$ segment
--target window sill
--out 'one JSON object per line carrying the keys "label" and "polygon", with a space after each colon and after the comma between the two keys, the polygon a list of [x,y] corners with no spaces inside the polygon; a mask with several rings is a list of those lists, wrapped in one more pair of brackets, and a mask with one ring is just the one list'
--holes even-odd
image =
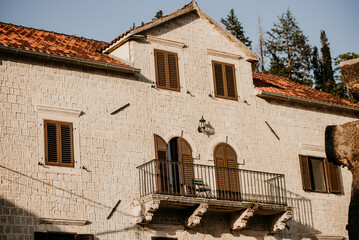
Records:
{"label": "window sill", "polygon": [[66,174],[73,175],[81,175],[81,169],[79,169],[72,167],[57,166],[45,165],[40,165],[38,166],[38,170],[39,172],[54,173]]}

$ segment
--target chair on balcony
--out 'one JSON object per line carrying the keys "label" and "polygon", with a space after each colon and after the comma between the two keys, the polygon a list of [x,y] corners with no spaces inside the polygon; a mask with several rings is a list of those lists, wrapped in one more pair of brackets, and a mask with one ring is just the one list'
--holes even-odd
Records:
{"label": "chair on balcony", "polygon": [[205,197],[211,197],[211,190],[209,185],[202,180],[204,179],[198,178],[196,179],[192,179],[192,185],[194,188],[196,195],[196,196]]}

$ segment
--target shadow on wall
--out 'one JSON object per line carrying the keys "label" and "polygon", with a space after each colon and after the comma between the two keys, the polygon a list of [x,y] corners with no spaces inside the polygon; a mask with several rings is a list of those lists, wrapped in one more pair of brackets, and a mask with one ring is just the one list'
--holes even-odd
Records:
{"label": "shadow on wall", "polygon": [[293,208],[293,219],[287,223],[287,228],[281,232],[273,236],[279,239],[286,238],[290,238],[294,233],[299,239],[306,238],[310,238],[316,235],[321,234],[321,232],[315,229],[314,230],[313,221],[312,205],[311,200],[290,191],[286,190],[287,198],[287,205]]}
{"label": "shadow on wall", "polygon": [[[28,211],[15,205],[14,203],[0,197],[0,240],[26,239],[34,239],[34,231],[45,232],[47,227],[43,225],[39,225],[39,217]],[[60,232],[60,229],[56,228],[55,226],[51,226],[51,231]]]}
{"label": "shadow on wall", "polygon": [[[1,183],[0,202],[0,240],[27,239],[34,239],[34,232],[62,232],[61,229],[52,224],[40,224],[40,218],[43,216],[38,216],[29,210],[16,206],[16,201],[28,204],[30,209],[34,201],[42,201],[48,197],[57,197],[66,198],[69,200],[77,202],[80,198],[85,205],[94,206],[103,210],[107,215],[114,211],[118,214],[134,217],[132,215],[124,212],[116,208],[118,204],[114,206],[108,206],[102,203],[83,196],[70,190],[55,186],[49,181],[43,181],[18,171],[9,168],[2,165],[0,165],[0,179]],[[98,240],[102,235],[120,232],[125,232],[131,230],[136,227],[131,225],[120,230],[113,231],[111,230],[97,233],[93,233],[95,236],[94,240]],[[13,191],[13,189],[32,189],[29,191],[35,194],[30,193],[21,195],[20,190]],[[27,197],[30,195],[36,197],[33,199],[24,199],[21,197]],[[92,223],[87,221],[86,225]]]}

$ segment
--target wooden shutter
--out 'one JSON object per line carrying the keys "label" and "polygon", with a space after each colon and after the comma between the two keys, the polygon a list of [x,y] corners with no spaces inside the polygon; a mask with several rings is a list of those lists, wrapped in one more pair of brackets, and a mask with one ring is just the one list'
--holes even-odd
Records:
{"label": "wooden shutter", "polygon": [[240,193],[239,184],[239,177],[237,160],[236,155],[234,151],[229,145],[225,144],[226,151],[225,152],[226,161],[225,162],[226,166],[228,169],[228,188],[229,194],[231,199],[239,199],[239,191]]}
{"label": "wooden shutter", "polygon": [[59,152],[59,135],[58,131],[57,124],[56,122],[50,121],[45,120],[44,122],[45,148],[45,163],[49,165],[58,165],[60,164],[59,157],[60,153]]}
{"label": "wooden shutter", "polygon": [[225,159],[223,145],[221,144],[215,148],[214,155],[216,171],[216,176],[217,190],[220,196],[224,194],[221,192],[226,190],[226,180],[225,163]]}
{"label": "wooden shutter", "polygon": [[341,188],[341,184],[339,172],[339,167],[325,159],[326,164],[327,168],[328,183],[329,187],[329,191],[332,193],[340,193],[342,192]]}
{"label": "wooden shutter", "polygon": [[77,234],[76,236],[76,240],[94,240],[94,235],[90,234]]}
{"label": "wooden shutter", "polygon": [[190,145],[184,139],[180,138],[178,138],[178,155],[182,174],[180,174],[181,178],[181,184],[183,184],[184,188],[186,194],[190,195],[194,193],[192,183],[193,178],[194,180],[194,173],[192,157],[192,151]]}
{"label": "wooden shutter", "polygon": [[177,54],[175,53],[168,52],[164,51],[156,50],[154,51],[155,55],[156,78],[157,83],[157,87],[166,89],[179,91],[180,89],[179,82],[178,59]]}
{"label": "wooden shutter", "polygon": [[61,143],[61,165],[68,166],[72,166],[74,165],[73,156],[73,137],[72,124],[70,123],[59,123],[59,124],[61,131],[61,137],[60,135]]}
{"label": "wooden shutter", "polygon": [[155,57],[156,71],[157,83],[157,87],[167,88],[166,79],[166,68],[165,53],[160,51],[155,51]]}
{"label": "wooden shutter", "polygon": [[227,90],[227,97],[235,99],[236,97],[236,85],[234,71],[234,66],[232,65],[225,65],[225,71]]}
{"label": "wooden shutter", "polygon": [[161,193],[165,193],[169,191],[169,176],[168,172],[167,151],[167,143],[159,136],[155,134],[154,137],[155,144],[156,164],[157,177],[158,191]]}
{"label": "wooden shutter", "polygon": [[213,71],[215,94],[216,97],[222,97],[224,98],[236,100],[237,98],[236,86],[235,73],[235,68],[233,64],[229,64],[218,62],[212,61]]}
{"label": "wooden shutter", "polygon": [[168,58],[168,68],[169,84],[169,88],[175,90],[179,90],[178,71],[177,55],[172,53],[169,53],[167,54]]}
{"label": "wooden shutter", "polygon": [[72,167],[74,166],[73,147],[73,136],[72,123],[61,122],[48,120],[45,120],[44,123],[45,147],[45,163],[48,165],[69,166]]}
{"label": "wooden shutter", "polygon": [[223,72],[222,65],[219,63],[213,62],[213,73],[214,77],[215,95],[218,96],[225,96],[224,85]]}
{"label": "wooden shutter", "polygon": [[301,168],[302,184],[304,190],[313,190],[312,187],[310,174],[308,158],[307,156],[299,155],[300,167]]}

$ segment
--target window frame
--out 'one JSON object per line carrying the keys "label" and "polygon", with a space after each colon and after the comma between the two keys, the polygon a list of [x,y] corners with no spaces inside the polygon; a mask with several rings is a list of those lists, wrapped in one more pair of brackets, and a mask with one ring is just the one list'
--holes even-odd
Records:
{"label": "window frame", "polygon": [[[329,163],[327,159],[323,157],[310,156],[306,155],[299,155],[301,173],[303,190],[312,192],[323,193],[328,193],[341,194],[343,190],[342,187],[342,182],[340,176],[340,171],[337,165],[335,168],[335,176],[334,176],[337,180],[336,184],[337,184],[338,189],[333,189],[332,174],[333,174],[330,170],[330,168],[333,163]],[[312,160],[321,160],[323,163],[323,172],[324,176],[323,177],[325,185],[325,190],[319,190],[315,189],[314,180],[314,174],[313,170],[311,166],[312,164]]]}
{"label": "window frame", "polygon": [[[236,71],[235,64],[212,60],[212,71],[214,87],[214,91],[215,97],[220,98],[231,100],[238,101],[237,83],[236,75]],[[234,86],[235,96],[233,97],[229,97],[228,94],[228,89],[227,87],[228,83],[227,78],[225,72],[225,65],[230,66],[233,68],[233,76]],[[217,84],[215,70],[215,64],[220,64],[222,68],[223,87],[224,91],[224,96],[220,95],[217,94]]]}
{"label": "window frame", "polygon": [[[178,55],[176,52],[172,52],[158,49],[154,49],[154,55],[155,69],[156,83],[156,87],[162,89],[180,92],[181,87],[180,83],[179,72]],[[175,55],[176,63],[176,70],[177,84],[177,88],[171,88],[170,85],[170,80],[169,73],[170,71],[168,61],[168,55],[171,54]],[[165,70],[166,86],[160,86],[159,83],[158,74],[158,70],[157,53],[164,53],[165,66]]]}
{"label": "window frame", "polygon": [[[74,144],[73,127],[73,123],[71,122],[58,121],[54,120],[44,119],[44,135],[45,155],[45,165],[57,166],[62,167],[74,167]],[[48,159],[48,138],[46,128],[47,130],[47,124],[49,123],[54,124],[56,125],[57,135],[57,162],[49,162]],[[70,145],[71,151],[71,162],[70,164],[62,162],[63,158],[62,157],[62,150],[61,131],[61,127],[62,125],[66,125],[70,127],[70,135],[71,147]]]}

